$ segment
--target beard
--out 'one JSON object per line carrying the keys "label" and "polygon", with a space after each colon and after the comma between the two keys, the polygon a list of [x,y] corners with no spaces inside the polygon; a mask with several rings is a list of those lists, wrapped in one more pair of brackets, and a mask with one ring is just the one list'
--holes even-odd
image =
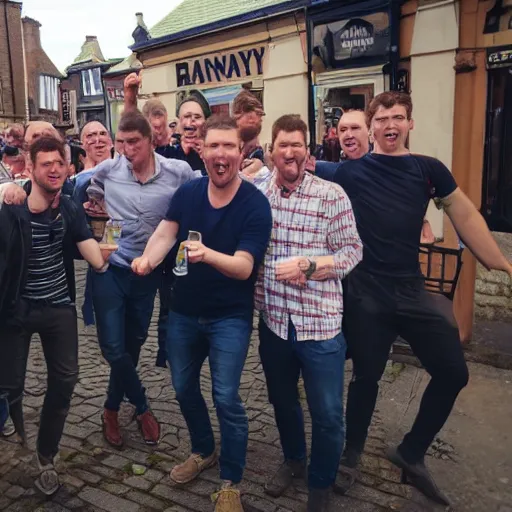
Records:
{"label": "beard", "polygon": [[38,177],[35,173],[32,173],[32,181],[41,189],[46,193],[55,195],[56,194],[61,190],[63,183],[59,185],[52,186],[52,185],[45,183],[40,179]]}
{"label": "beard", "polygon": [[251,141],[257,137],[258,137],[261,132],[262,127],[261,125],[259,126],[249,126],[241,128],[239,130],[240,137],[243,143],[246,143]]}

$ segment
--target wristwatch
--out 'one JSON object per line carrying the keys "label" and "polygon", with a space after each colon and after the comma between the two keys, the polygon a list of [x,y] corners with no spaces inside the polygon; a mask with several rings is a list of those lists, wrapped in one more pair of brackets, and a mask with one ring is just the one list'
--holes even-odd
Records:
{"label": "wristwatch", "polygon": [[304,270],[301,269],[304,274],[306,278],[306,279],[310,279],[310,278],[316,270],[317,266],[316,261],[309,259],[306,260],[309,262],[309,266]]}

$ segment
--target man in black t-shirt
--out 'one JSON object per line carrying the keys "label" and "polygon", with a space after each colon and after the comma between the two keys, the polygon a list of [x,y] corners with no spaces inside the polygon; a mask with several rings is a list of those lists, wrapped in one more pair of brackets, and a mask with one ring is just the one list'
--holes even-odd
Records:
{"label": "man in black t-shirt", "polygon": [[[210,177],[193,180],[179,188],[172,198],[166,220],[162,221],[148,243],[143,255],[133,261],[132,268],[135,273],[145,276],[160,264],[174,245],[181,249],[184,243],[188,249],[188,269],[185,275],[178,275],[174,283],[168,325],[167,352],[176,396],[189,429],[192,453],[185,462],[174,467],[169,476],[175,483],[182,484],[192,481],[203,471],[217,462],[214,437],[207,408],[200,387],[200,370],[207,356],[210,364],[213,397],[221,431],[220,477],[223,482],[221,490],[215,495],[216,512],[243,512],[238,485],[242,479],[245,464],[248,436],[248,421],[239,394],[240,380],[249,345],[252,326],[254,286],[258,268],[263,259],[268,243],[272,226],[272,216],[269,203],[265,196],[251,184],[238,176],[241,161],[240,140],[235,120],[224,116],[213,116],[205,125],[204,157]],[[201,240],[187,241],[189,232],[199,232]]]}
{"label": "man in black t-shirt", "polygon": [[78,374],[78,341],[73,260],[76,249],[99,273],[109,267],[87,225],[84,210],[68,197],[60,194],[62,186],[68,175],[64,145],[54,138],[42,136],[30,146],[31,193],[22,204],[0,205],[0,330],[0,399],[10,404],[11,412],[18,434],[24,439],[21,403],[31,336],[36,333],[40,336],[48,371],[48,386],[42,410],[37,445],[37,457],[40,473],[35,483],[45,495],[53,495],[60,486],[54,463]]}
{"label": "man in black t-shirt", "polygon": [[455,318],[446,316],[434,295],[426,293],[419,265],[418,241],[429,199],[436,198],[450,218],[460,238],[485,267],[512,273],[512,266],[501,253],[477,209],[457,185],[448,169],[438,160],[424,156],[411,155],[405,146],[409,132],[413,127],[411,99],[406,93],[386,92],[375,97],[368,109],[367,118],[375,144],[373,152],[358,160],[348,161],[337,170],[334,180],[344,188],[352,202],[358,230],[364,246],[363,261],[348,277],[344,330],[354,366],[354,375],[349,387],[346,417],[346,444],[337,491],[345,493],[355,481],[356,467],[363,451],[378,393],[378,383],[384,370],[391,346],[399,335],[406,340],[432,378],[424,393],[419,412],[412,428],[398,448],[389,452],[389,459],[402,469],[407,480],[431,498],[445,505],[449,501],[437,487],[425,465],[424,458],[428,448],[448,417],[460,390],[467,384],[468,375]]}

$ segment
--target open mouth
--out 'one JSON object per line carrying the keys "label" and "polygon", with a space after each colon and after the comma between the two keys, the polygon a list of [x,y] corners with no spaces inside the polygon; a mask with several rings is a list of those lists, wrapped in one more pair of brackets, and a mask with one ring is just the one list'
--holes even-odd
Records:
{"label": "open mouth", "polygon": [[226,162],[218,162],[214,164],[214,168],[217,175],[222,176],[227,172],[229,168]]}
{"label": "open mouth", "polygon": [[357,142],[353,139],[343,140],[343,144],[348,151],[353,151],[357,149]]}
{"label": "open mouth", "polygon": [[384,134],[387,141],[390,142],[395,143],[398,138],[399,133],[395,131],[391,131]]}

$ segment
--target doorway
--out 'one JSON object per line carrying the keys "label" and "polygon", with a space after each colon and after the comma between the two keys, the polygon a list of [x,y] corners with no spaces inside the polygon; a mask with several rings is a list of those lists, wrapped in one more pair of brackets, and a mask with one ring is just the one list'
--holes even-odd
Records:
{"label": "doorway", "polygon": [[512,138],[512,67],[494,69],[489,71],[489,85],[486,130],[482,203],[482,213],[492,231],[512,233],[512,146],[510,142]]}

